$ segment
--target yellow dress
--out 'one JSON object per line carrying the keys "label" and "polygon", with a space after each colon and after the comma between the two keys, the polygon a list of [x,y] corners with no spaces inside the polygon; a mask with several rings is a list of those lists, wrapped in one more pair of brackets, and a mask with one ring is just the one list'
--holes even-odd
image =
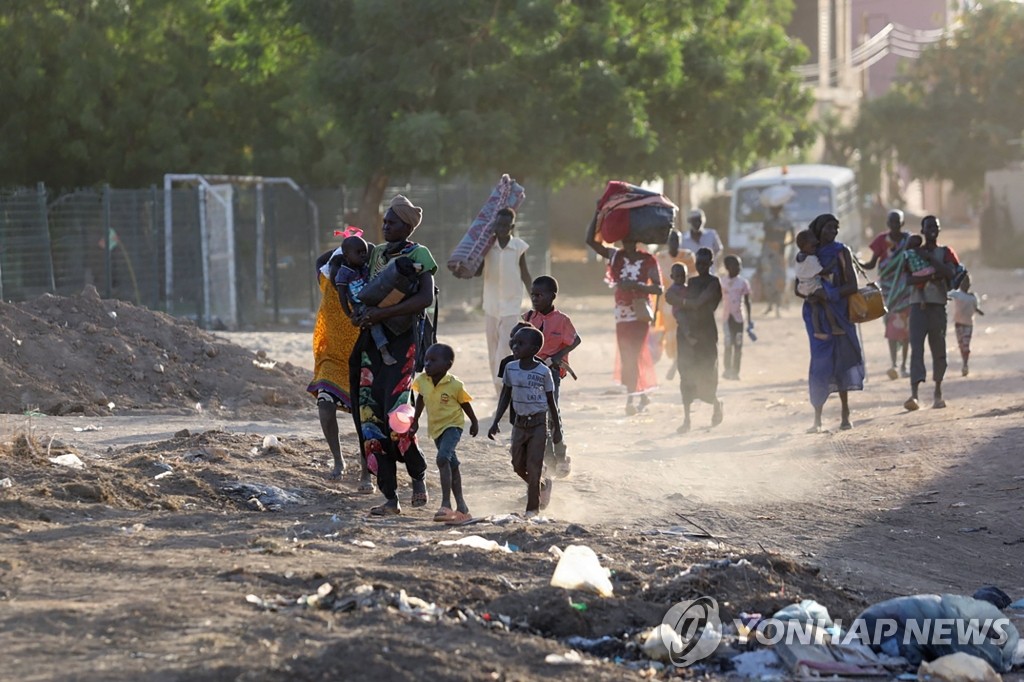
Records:
{"label": "yellow dress", "polygon": [[314,377],[307,389],[315,398],[321,390],[331,393],[338,398],[346,411],[351,411],[349,359],[360,332],[359,328],[353,325],[341,306],[336,289],[326,276],[318,273],[318,284],[321,291],[321,299],[313,333]]}

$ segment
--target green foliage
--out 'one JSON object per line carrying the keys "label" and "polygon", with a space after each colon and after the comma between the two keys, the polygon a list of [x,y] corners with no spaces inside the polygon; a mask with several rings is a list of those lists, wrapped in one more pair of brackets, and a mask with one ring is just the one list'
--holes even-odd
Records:
{"label": "green foliage", "polygon": [[42,180],[54,186],[71,187],[107,182],[128,187],[158,182],[164,172],[279,172],[300,168],[306,156],[301,128],[281,128],[282,108],[288,101],[299,46],[309,47],[294,26],[276,21],[287,5],[271,0],[92,0],[8,0],[0,17],[0,92],[4,92],[5,104],[0,113],[0,184],[22,184]]}
{"label": "green foliage", "polygon": [[1011,2],[994,2],[966,15],[962,27],[949,39],[925,51],[904,75],[903,82],[886,95],[868,103],[859,120],[855,136],[864,154],[878,159],[891,147],[896,150],[900,160],[920,177],[950,179],[960,189],[975,191],[982,187],[985,171],[1004,167],[1009,161],[1020,158],[1019,141],[1023,127],[1019,113],[1024,107],[1024,6]]}
{"label": "green foliage", "polygon": [[578,177],[644,179],[681,170],[723,172],[807,141],[810,98],[791,71],[807,54],[782,31],[791,6],[784,0],[176,0],[7,0],[0,11],[0,89],[6,100],[0,115],[0,184],[46,183],[65,187],[105,182],[128,187],[158,182],[163,173],[187,171],[289,175],[310,183],[367,182],[369,205],[390,177],[512,171],[518,178],[555,183]]}

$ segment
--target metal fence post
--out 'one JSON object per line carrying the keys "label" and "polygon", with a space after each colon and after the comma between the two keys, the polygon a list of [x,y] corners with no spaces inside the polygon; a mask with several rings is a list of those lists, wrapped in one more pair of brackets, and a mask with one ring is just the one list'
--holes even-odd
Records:
{"label": "metal fence post", "polygon": [[111,298],[112,294],[112,258],[111,229],[111,205],[110,186],[104,184],[102,205],[103,211],[103,227],[104,233],[102,242],[105,246],[104,253],[105,279],[105,298]]}
{"label": "metal fence post", "polygon": [[53,261],[52,244],[49,231],[49,226],[45,182],[37,182],[37,199],[41,218],[40,223],[45,240],[47,260],[49,289],[50,293],[56,293],[56,288]]}

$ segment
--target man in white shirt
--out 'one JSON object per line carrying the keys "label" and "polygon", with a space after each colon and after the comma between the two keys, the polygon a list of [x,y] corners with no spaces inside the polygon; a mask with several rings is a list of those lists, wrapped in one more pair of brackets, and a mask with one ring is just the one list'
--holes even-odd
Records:
{"label": "man in white shirt", "polygon": [[533,281],[526,265],[525,254],[529,247],[525,241],[512,235],[515,224],[515,211],[511,207],[498,210],[493,227],[496,239],[484,257],[482,266],[483,274],[483,308],[486,324],[486,336],[491,376],[496,392],[500,395],[503,384],[497,372],[501,360],[509,354],[509,341],[512,329],[519,320],[522,306],[523,287],[528,294]]}
{"label": "man in white shirt", "polygon": [[689,212],[687,222],[691,228],[683,234],[678,248],[695,253],[701,248],[707,248],[711,250],[713,258],[710,274],[716,275],[716,268],[723,245],[716,230],[705,227],[706,217],[704,211],[700,209],[694,209]]}

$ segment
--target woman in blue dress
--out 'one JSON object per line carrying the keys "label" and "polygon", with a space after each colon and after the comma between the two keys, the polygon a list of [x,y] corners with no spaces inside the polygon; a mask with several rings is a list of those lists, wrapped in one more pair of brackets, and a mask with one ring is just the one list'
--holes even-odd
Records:
{"label": "woman in blue dress", "polygon": [[852,390],[862,390],[865,374],[864,362],[856,327],[850,320],[848,310],[848,297],[859,289],[851,255],[847,247],[836,239],[839,229],[839,220],[833,214],[821,214],[808,225],[820,243],[816,254],[823,269],[824,286],[822,290],[825,299],[824,304],[831,307],[834,318],[845,334],[830,334],[824,339],[815,338],[811,316],[816,308],[805,300],[802,313],[810,345],[810,362],[808,382],[810,401],[815,410],[814,424],[809,432],[820,432],[822,427],[822,409],[830,394],[838,392],[841,403],[841,430],[852,429],[847,393]]}

